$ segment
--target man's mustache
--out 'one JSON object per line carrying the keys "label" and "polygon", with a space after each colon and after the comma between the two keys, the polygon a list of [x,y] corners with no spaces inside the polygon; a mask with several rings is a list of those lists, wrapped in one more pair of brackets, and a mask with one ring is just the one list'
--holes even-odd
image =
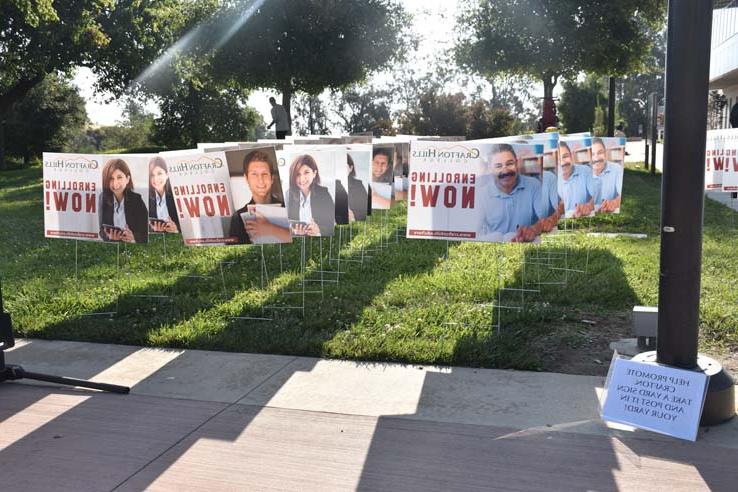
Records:
{"label": "man's mustache", "polygon": [[509,171],[511,172],[497,174],[498,179],[506,179],[504,178],[512,177],[516,175],[516,172],[512,171]]}

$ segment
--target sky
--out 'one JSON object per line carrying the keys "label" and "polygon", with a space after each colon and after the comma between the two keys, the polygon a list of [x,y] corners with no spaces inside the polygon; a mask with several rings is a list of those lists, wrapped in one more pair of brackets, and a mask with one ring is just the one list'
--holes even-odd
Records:
{"label": "sky", "polygon": [[[432,56],[450,47],[453,41],[453,35],[454,17],[460,0],[403,0],[403,4],[408,12],[414,16],[410,27],[420,39],[418,58]],[[88,116],[94,125],[111,125],[122,119],[122,113],[123,103],[119,101],[108,101],[110,94],[95,94],[93,87],[95,79],[91,70],[86,68],[78,68],[75,74],[74,81],[86,101]],[[270,108],[268,97],[273,94],[279,100],[279,95],[272,92],[254,91],[249,98],[249,104],[261,113],[267,123],[271,121]],[[146,109],[156,112],[156,106],[150,103]]]}

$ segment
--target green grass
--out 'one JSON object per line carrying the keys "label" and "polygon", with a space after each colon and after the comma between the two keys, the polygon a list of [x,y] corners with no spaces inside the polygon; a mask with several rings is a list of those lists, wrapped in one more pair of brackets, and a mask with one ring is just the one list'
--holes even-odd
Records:
{"label": "green grass", "polygon": [[[0,264],[6,308],[12,314],[16,333],[23,336],[143,345],[318,356],[356,359],[532,369],[545,368],[541,340],[552,338],[573,349],[582,347],[588,332],[595,332],[600,326],[581,324],[581,318],[619,319],[636,304],[656,305],[658,286],[660,177],[636,170],[626,171],[622,214],[577,222],[575,232],[537,246],[458,243],[447,242],[397,239],[387,231],[383,234],[376,216],[365,234],[355,226],[352,244],[343,244],[343,255],[356,254],[361,243],[376,249],[383,240],[389,244],[361,263],[343,261],[340,284],[325,284],[322,294],[308,294],[304,320],[295,309],[276,312],[274,321],[233,320],[237,316],[263,316],[262,306],[299,302],[299,296],[280,296],[280,292],[300,289],[298,243],[283,247],[283,273],[276,245],[264,248],[270,282],[261,289],[259,246],[185,248],[177,235],[166,239],[166,256],[161,236],[153,237],[150,245],[117,246],[78,242],[78,269],[75,277],[75,242],[43,238],[43,213],[40,166],[0,173]],[[738,344],[738,290],[731,285],[738,263],[732,252],[738,249],[738,217],[725,207],[706,200],[701,313],[702,348],[735,348]],[[320,241],[307,241],[309,278],[320,277]],[[586,231],[647,233],[648,239],[589,237]],[[534,288],[534,282],[562,282],[566,275],[566,285],[543,284],[540,293],[498,290],[498,286]],[[390,213],[388,231],[404,224],[405,206],[400,205]],[[524,298],[525,311],[503,310],[500,319],[488,304],[499,298],[505,306],[520,307]],[[588,273],[565,272],[538,265],[554,257],[552,266],[563,266],[565,253],[568,267]],[[324,269],[328,269],[328,239],[323,239]],[[87,316],[96,312],[116,310],[116,316]],[[321,285],[313,282],[307,288],[319,289]],[[164,299],[141,295],[169,295]]]}

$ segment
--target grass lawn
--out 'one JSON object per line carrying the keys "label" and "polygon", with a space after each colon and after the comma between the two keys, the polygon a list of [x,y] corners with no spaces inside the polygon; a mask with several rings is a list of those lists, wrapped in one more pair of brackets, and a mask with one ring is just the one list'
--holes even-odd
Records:
{"label": "grass lawn", "polygon": [[[381,214],[376,214],[368,228],[354,226],[352,241],[342,243],[342,256],[357,259],[361,244],[375,250],[363,263],[342,261],[340,283],[325,283],[322,294],[307,293],[304,319],[298,310],[263,311],[261,307],[300,303],[301,296],[280,293],[300,290],[299,243],[282,247],[282,271],[278,246],[264,247],[268,279],[261,289],[261,247],[251,246],[185,248],[178,236],[153,236],[150,245],[119,246],[79,242],[75,276],[75,241],[43,238],[42,168],[0,172],[0,266],[6,310],[12,314],[17,335],[31,337],[356,359],[528,369],[556,369],[565,348],[586,353],[591,339],[629,334],[632,305],[656,305],[658,287],[660,178],[635,169],[626,170],[622,214],[577,221],[571,232],[534,246],[461,243],[395,238],[395,227],[404,225],[405,206],[401,204],[388,215],[388,227],[380,228]],[[701,342],[703,351],[731,350],[738,346],[738,290],[734,286],[738,262],[731,252],[738,250],[738,217],[727,208],[707,200],[705,211],[701,316]],[[320,290],[320,255],[322,246],[324,271],[337,266],[328,259],[329,240],[306,240],[308,290]],[[648,239],[591,237],[586,231],[647,233]],[[233,317],[274,315],[274,321],[238,320]],[[499,300],[509,308],[498,312],[488,305]],[[103,311],[118,311],[114,316],[88,316]],[[332,257],[338,254],[334,239]]]}

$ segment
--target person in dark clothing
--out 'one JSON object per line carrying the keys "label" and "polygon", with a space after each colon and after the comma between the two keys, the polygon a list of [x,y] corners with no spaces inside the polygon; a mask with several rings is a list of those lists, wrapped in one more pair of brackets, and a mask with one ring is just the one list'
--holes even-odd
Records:
{"label": "person in dark clothing", "polygon": [[107,161],[102,170],[103,191],[101,197],[100,230],[100,237],[105,241],[115,241],[143,243],[148,242],[148,213],[141,195],[134,192],[130,169],[126,162],[118,157]]}
{"label": "person in dark clothing", "polygon": [[730,113],[729,120],[731,128],[738,128],[738,103],[734,104],[732,108]]}
{"label": "person in dark clothing", "polygon": [[356,176],[355,164],[350,154],[347,159],[348,173],[348,201],[349,211],[354,220],[362,221],[366,219],[367,211],[371,206],[371,195],[367,193],[367,190],[362,182]]}
{"label": "person in dark clothing", "polygon": [[179,232],[179,219],[171,187],[168,176],[168,169],[165,161],[161,156],[156,156],[149,161],[149,204],[148,208],[149,224],[151,231],[156,232],[162,232],[175,233]]}
{"label": "person in dark clothing", "polygon": [[293,229],[294,235],[327,236],[332,235],[335,224],[335,204],[327,188],[320,185],[320,178],[317,164],[312,156],[306,154],[296,157],[290,167],[288,198],[287,206],[289,219],[296,222]]}
{"label": "person in dark clothing", "polygon": [[[270,162],[268,154],[258,149],[245,155],[243,165],[244,177],[252,195],[252,199],[240,209],[236,210],[232,216],[229,235],[238,239],[237,244],[250,244],[254,242],[252,238],[267,236],[275,237],[281,242],[289,242],[291,237],[289,229],[269,222],[264,216],[254,210],[256,204],[284,207],[284,203],[282,198],[275,188],[279,180],[275,178],[274,168]],[[241,215],[248,212],[251,218],[245,220]]]}
{"label": "person in dark clothing", "polygon": [[335,223],[341,225],[350,223],[349,222],[348,194],[340,179],[335,179]]}

